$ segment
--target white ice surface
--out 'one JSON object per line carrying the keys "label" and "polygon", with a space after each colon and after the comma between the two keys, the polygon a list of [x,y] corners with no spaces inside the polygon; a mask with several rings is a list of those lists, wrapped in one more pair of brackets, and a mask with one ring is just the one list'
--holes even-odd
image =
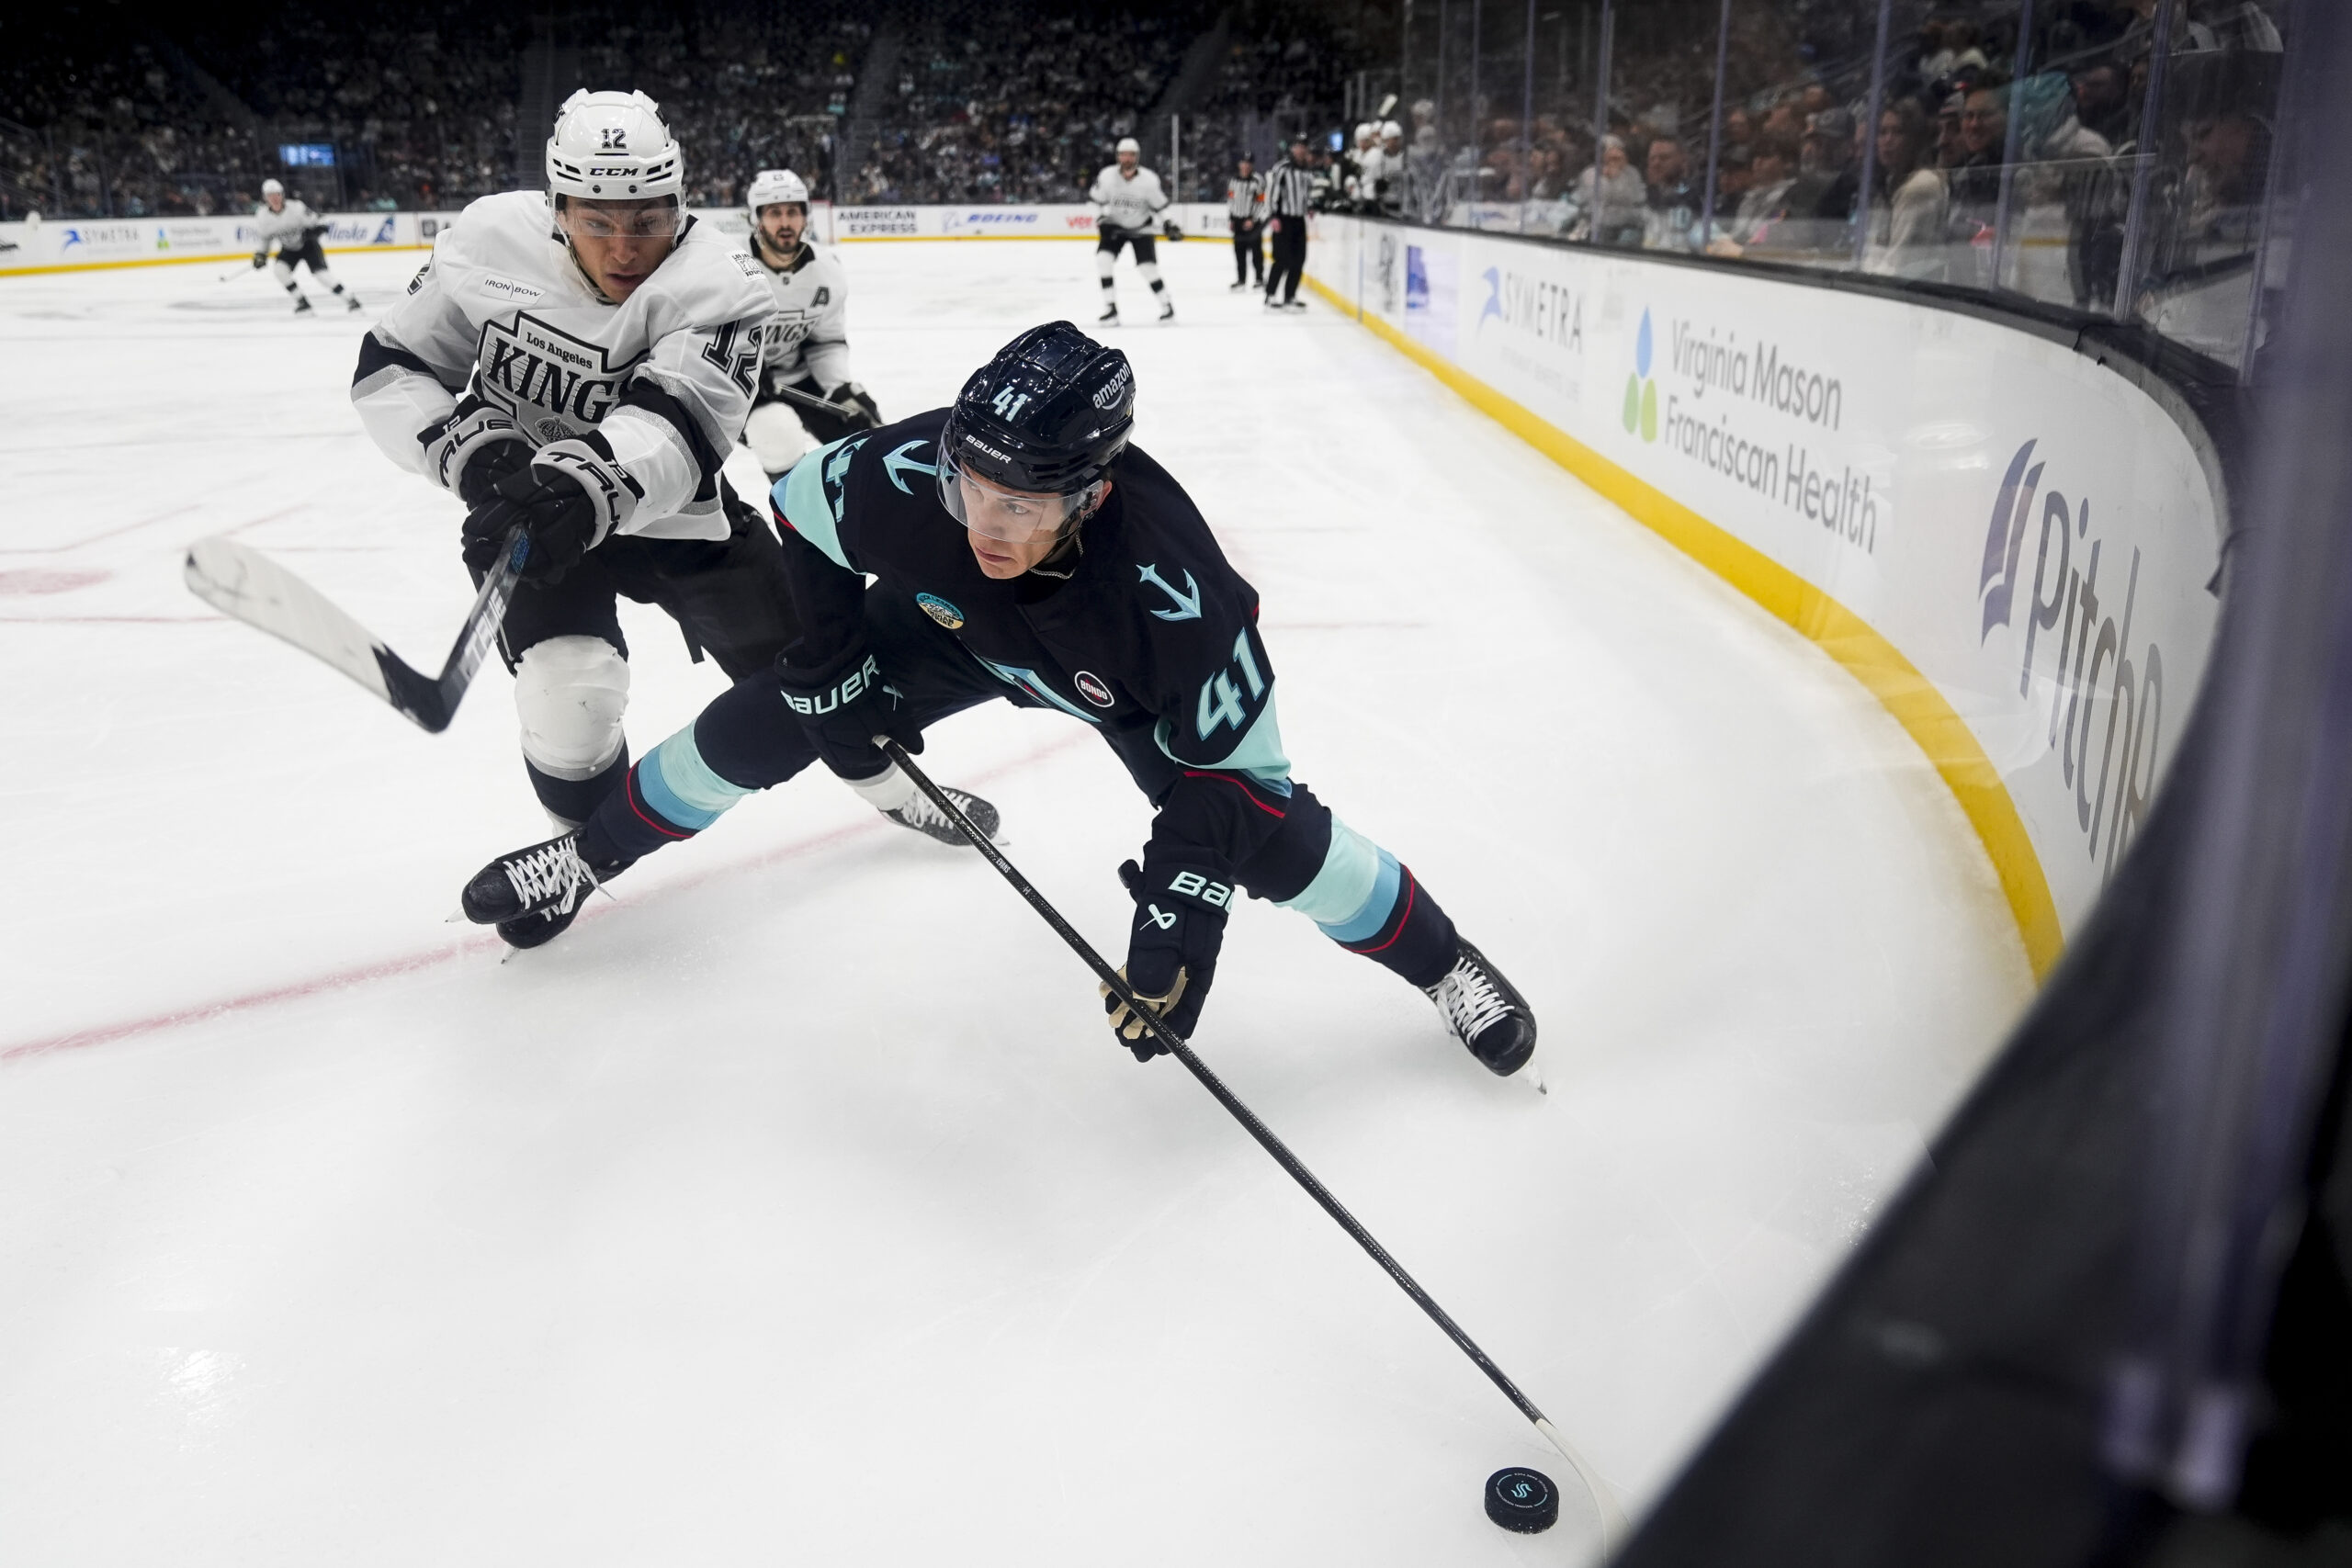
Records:
{"label": "white ice surface", "polygon": [[[1109,1041],[1090,976],[982,863],[883,824],[840,786],[808,775],[634,871],[561,942],[516,958],[445,917],[477,864],[545,831],[518,767],[506,677],[492,665],[447,735],[427,738],[324,668],[207,610],[178,585],[185,543],[226,532],[299,570],[420,663],[438,662],[469,595],[453,551],[457,508],[372,450],[344,397],[362,319],[292,319],[266,280],[201,265],[0,283],[0,1558],[73,1564],[1566,1563],[1591,1540],[1569,1475],[1487,1382],[1172,1063],[1138,1066]],[[1117,333],[1141,376],[1140,441],[1186,483],[1259,590],[1298,776],[1409,863],[1537,1008],[1550,1097],[1477,1068],[1408,987],[1264,904],[1236,913],[1199,1048],[1637,1506],[1655,1494],[1905,1172],[2030,992],[2022,950],[1961,814],[1899,729],[1827,660],[1320,302],[1302,318],[1265,319],[1216,240],[1162,250],[1182,320]],[[856,367],[889,413],[934,405],[1019,326],[1097,310],[1088,246],[1023,243],[852,247]],[[1108,752],[1064,717],[992,707],[934,730],[926,761],[1002,805],[1013,857],[1082,929],[1115,951],[1127,908],[1112,869],[1140,842],[1148,812]],[[719,689],[661,616],[627,607],[640,752]],[[1479,1512],[1486,1474],[1532,1462],[1572,1488],[1559,1530],[1510,1538]],[[390,299],[416,256],[337,258],[365,298]]]}

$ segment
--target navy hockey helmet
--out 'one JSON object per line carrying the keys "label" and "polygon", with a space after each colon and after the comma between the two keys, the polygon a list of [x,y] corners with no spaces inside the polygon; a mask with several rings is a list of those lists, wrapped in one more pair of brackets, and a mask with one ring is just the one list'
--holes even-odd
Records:
{"label": "navy hockey helmet", "polygon": [[967,380],[951,411],[941,439],[943,478],[951,465],[1001,489],[1040,495],[1075,495],[1100,479],[1127,447],[1134,419],[1135,378],[1125,354],[1093,341],[1067,321],[1026,330]]}

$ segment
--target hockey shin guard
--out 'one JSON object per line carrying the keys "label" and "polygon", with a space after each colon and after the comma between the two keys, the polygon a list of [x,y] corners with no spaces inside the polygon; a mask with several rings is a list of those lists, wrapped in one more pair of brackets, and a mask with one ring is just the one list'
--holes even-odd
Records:
{"label": "hockey shin guard", "polygon": [[752,791],[720,778],[701,758],[691,725],[667,739],[626,773],[619,787],[609,791],[580,832],[581,854],[593,864],[634,861],[667,844],[694,837]]}
{"label": "hockey shin guard", "polygon": [[1157,296],[1164,292],[1164,286],[1159,267],[1155,262],[1140,264],[1137,269],[1138,273],[1147,283],[1151,291]]}
{"label": "hockey shin guard", "polygon": [[586,778],[566,778],[547,771],[526,755],[526,768],[537,798],[561,832],[578,829],[590,818],[607,795],[622,784],[629,771],[630,759],[626,744],[609,764]]}
{"label": "hockey shin guard", "polygon": [[1333,815],[1329,847],[1321,868],[1305,890],[1280,904],[1309,916],[1326,934],[1350,951],[1374,960],[1417,987],[1433,986],[1449,971],[1456,955],[1457,939],[1451,919],[1405,865]]}
{"label": "hockey shin guard", "polygon": [[1105,305],[1115,305],[1115,295],[1114,282],[1114,256],[1107,251],[1098,251],[1096,254],[1098,276]]}

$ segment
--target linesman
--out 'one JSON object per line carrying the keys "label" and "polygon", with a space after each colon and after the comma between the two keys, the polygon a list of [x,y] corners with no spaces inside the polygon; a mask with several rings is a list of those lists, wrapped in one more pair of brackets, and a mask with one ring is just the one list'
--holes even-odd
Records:
{"label": "linesman", "polygon": [[1302,134],[1292,138],[1286,156],[1267,175],[1266,210],[1273,260],[1266,279],[1264,299],[1268,309],[1305,310],[1305,303],[1296,299],[1307,247],[1307,225],[1316,173],[1310,162],[1307,139]]}
{"label": "linesman", "polygon": [[1238,158],[1236,175],[1227,183],[1227,202],[1235,254],[1237,279],[1230,288],[1236,292],[1250,286],[1253,280],[1262,289],[1265,269],[1261,237],[1266,212],[1266,178],[1254,173],[1253,160],[1246,154]]}

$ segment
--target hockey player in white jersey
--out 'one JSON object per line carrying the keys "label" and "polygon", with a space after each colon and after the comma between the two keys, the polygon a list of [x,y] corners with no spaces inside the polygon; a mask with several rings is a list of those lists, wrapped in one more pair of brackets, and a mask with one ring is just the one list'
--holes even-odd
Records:
{"label": "hockey player in white jersey", "polygon": [[805,182],[788,169],[757,173],[749,186],[750,248],[773,295],[775,307],[765,327],[765,354],[759,388],[744,429],[744,441],[772,479],[788,469],[811,446],[834,441],[883,423],[877,404],[851,376],[846,329],[847,278],[837,257],[808,242],[808,194]]}
{"label": "hockey player in white jersey", "polygon": [[[1157,265],[1153,222],[1170,204],[1156,173],[1139,166],[1140,144],[1133,138],[1123,138],[1116,145],[1116,163],[1102,169],[1089,192],[1089,198],[1099,206],[1097,270],[1105,308],[1100,321],[1115,324],[1120,319],[1114,282],[1114,261],[1122,248],[1132,246],[1137,271],[1159,302],[1159,320],[1167,321],[1175,315]],[[1164,220],[1161,226],[1164,238],[1178,242],[1183,235],[1173,220]]]}
{"label": "hockey player in white jersey", "polygon": [[297,263],[307,266],[315,281],[327,286],[333,294],[346,299],[348,310],[358,311],[362,304],[330,271],[320,239],[327,231],[328,222],[298,198],[288,198],[282,183],[273,178],[263,182],[263,203],[255,209],[253,219],[258,243],[252,262],[256,271],[271,262],[270,248],[276,247],[275,276],[295,301],[294,310],[297,314],[312,311],[311,303],[294,279]]}
{"label": "hockey player in white jersey", "polygon": [[[498,558],[514,528],[526,533],[529,554],[502,624],[502,651],[514,671],[526,769],[541,805],[558,823],[580,823],[628,773],[623,719],[630,677],[616,597],[660,605],[680,625],[697,660],[706,649],[732,681],[766,669],[801,635],[777,541],[763,515],[736,497],[719,476],[752,405],[773,298],[752,256],[684,212],[680,148],[644,93],[578,92],[562,106],[546,152],[548,193],[523,190],[477,199],[438,240],[431,259],[362,344],[351,397],[370,435],[391,459],[464,500],[464,558],[478,575]],[[961,842],[907,780],[903,796],[867,780],[859,792],[906,826]],[[510,944],[535,947],[569,925],[578,906],[500,927]]]}

